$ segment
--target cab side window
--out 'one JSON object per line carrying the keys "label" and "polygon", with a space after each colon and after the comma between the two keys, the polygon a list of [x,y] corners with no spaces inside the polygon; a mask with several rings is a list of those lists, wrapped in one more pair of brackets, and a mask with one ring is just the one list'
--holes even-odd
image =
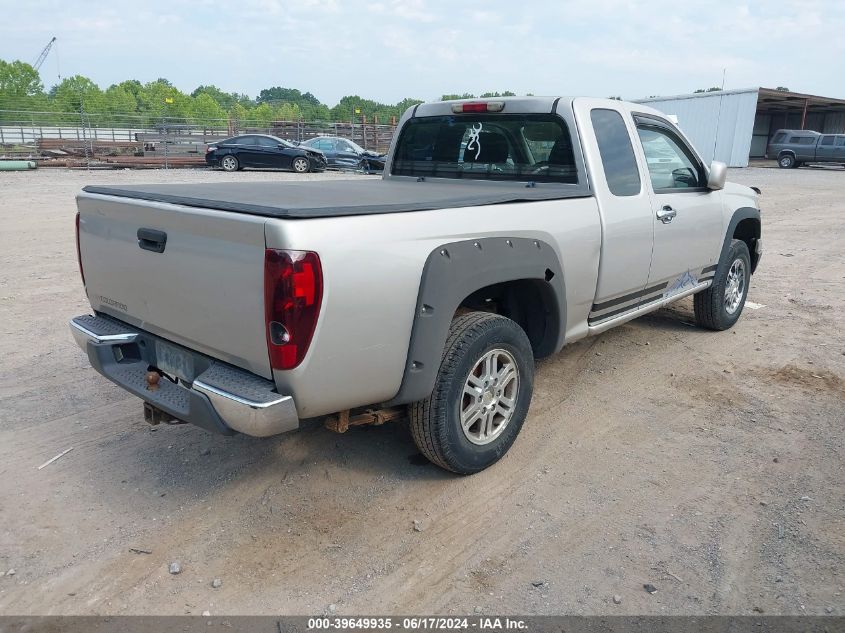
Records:
{"label": "cab side window", "polygon": [[641,190],[641,182],[633,147],[624,120],[619,112],[606,109],[592,109],[591,118],[602,161],[603,168],[609,189],[616,196],[631,196],[639,194]]}
{"label": "cab side window", "polygon": [[651,182],[655,193],[675,192],[704,186],[706,181],[703,169],[686,145],[678,136],[662,126],[638,124],[637,128],[646,159]]}

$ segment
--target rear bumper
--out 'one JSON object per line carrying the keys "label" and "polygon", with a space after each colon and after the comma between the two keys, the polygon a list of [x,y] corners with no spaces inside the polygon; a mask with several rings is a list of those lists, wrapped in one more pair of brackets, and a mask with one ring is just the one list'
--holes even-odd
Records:
{"label": "rear bumper", "polygon": [[[70,320],[70,328],[76,342],[88,355],[90,363],[99,373],[131,393],[178,419],[221,434],[230,435],[236,432],[259,437],[270,436],[299,428],[299,419],[292,396],[277,393],[273,383],[253,374],[172,344],[147,332],[108,317],[84,315]],[[175,383],[163,376],[155,390],[150,390],[146,378],[149,368],[157,366],[157,341],[178,349],[190,359],[189,365],[195,370],[193,375]]]}

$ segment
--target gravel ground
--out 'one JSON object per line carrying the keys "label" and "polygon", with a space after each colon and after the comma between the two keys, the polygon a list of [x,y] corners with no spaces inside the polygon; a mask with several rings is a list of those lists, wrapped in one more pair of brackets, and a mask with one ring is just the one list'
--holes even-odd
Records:
{"label": "gravel ground", "polygon": [[[693,327],[691,299],[575,345],[538,365],[534,401],[522,434],[505,460],[470,479],[452,476],[422,461],[403,423],[357,429],[339,437],[317,426],[268,440],[218,437],[188,426],[150,428],[144,423],[140,401],[95,374],[67,331],[66,320],[89,310],[78,276],[73,233],[74,195],[84,184],[103,183],[294,179],[286,173],[192,171],[41,171],[0,175],[2,242],[0,281],[0,614],[315,614],[319,613],[736,614],[842,614],[845,496],[842,453],[845,428],[845,259],[844,171],[751,169],[731,171],[730,179],[763,188],[765,254],[748,299],[763,307],[747,310],[734,330],[713,334]],[[36,467],[70,447],[74,449],[40,471]]]}

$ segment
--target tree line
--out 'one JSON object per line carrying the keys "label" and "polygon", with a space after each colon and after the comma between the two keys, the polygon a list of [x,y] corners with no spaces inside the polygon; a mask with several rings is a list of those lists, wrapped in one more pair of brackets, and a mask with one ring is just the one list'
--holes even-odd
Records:
{"label": "tree line", "polygon": [[[165,78],[145,83],[135,80],[126,80],[103,89],[87,77],[80,75],[64,78],[46,91],[36,68],[22,61],[5,61],[0,58],[0,120],[23,119],[22,113],[40,112],[39,121],[43,123],[54,122],[70,123],[74,119],[61,113],[71,113],[74,118],[82,111],[90,118],[117,121],[124,117],[131,117],[135,125],[154,125],[164,122],[182,122],[211,127],[220,126],[221,121],[231,120],[268,128],[273,121],[292,120],[337,122],[345,121],[390,123],[395,116],[397,120],[406,109],[423,101],[415,98],[406,98],[395,104],[387,104],[355,95],[344,96],[333,108],[324,104],[314,94],[293,88],[275,87],[263,89],[254,99],[248,95],[224,91],[213,85],[201,85],[187,95]],[[512,91],[484,93],[479,97],[513,96]],[[457,98],[473,98],[472,94],[442,96],[443,100]]]}

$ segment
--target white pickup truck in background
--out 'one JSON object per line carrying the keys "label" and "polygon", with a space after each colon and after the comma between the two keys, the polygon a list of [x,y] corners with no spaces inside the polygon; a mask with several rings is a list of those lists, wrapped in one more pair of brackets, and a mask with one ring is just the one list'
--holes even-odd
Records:
{"label": "white pickup truck in background", "polygon": [[526,418],[533,389],[534,360],[558,352],[565,344],[605,330],[693,293],[697,323],[711,330],[726,330],[738,320],[762,249],[758,195],[750,188],[725,183],[726,167],[720,163],[705,165],[680,130],[661,113],[645,106],[600,98],[530,98],[424,103],[405,112],[391,147],[382,179],[361,181],[236,183],[110,187],[89,186],[78,196],[77,230],[80,266],[93,314],[73,318],[70,329],[98,372],[143,399],[149,421],[187,421],[216,432],[266,436],[298,428],[301,419],[328,415],[333,429],[407,416],[415,442],[431,462],[466,475],[488,467],[508,451]]}

